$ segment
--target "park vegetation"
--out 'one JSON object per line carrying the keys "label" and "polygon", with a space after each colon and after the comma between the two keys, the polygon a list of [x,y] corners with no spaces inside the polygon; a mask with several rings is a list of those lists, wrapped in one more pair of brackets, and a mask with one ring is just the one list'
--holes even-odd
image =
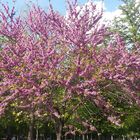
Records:
{"label": "park vegetation", "polygon": [[38,6],[32,5],[26,16],[23,17],[16,15],[15,7],[11,8],[6,4],[2,4],[3,9],[0,12],[0,101],[0,136],[9,135],[21,135],[28,136],[28,140],[33,140],[38,138],[39,134],[54,134],[57,140],[61,140],[65,137],[69,135],[101,134],[140,136],[140,80],[140,40],[139,30],[140,26],[139,14],[137,10],[140,6],[131,0],[127,1],[124,0],[124,4],[121,8],[125,16],[116,19],[110,28],[102,20],[102,10],[97,9],[96,5],[92,2],[88,5],[78,6],[77,0],[73,2],[67,1],[67,14],[64,16],[54,10],[52,5],[50,4],[48,11],[42,9]]}

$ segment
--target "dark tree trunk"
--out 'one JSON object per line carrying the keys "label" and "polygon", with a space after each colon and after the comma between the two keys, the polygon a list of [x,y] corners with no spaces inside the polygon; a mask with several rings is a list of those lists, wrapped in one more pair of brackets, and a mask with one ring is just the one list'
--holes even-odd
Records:
{"label": "dark tree trunk", "polygon": [[56,134],[57,140],[62,140],[63,130],[63,124],[60,120],[56,125]]}
{"label": "dark tree trunk", "polygon": [[34,122],[35,118],[34,120],[34,114],[31,114],[31,120],[29,126],[28,136],[28,140],[34,140]]}
{"label": "dark tree trunk", "polygon": [[28,140],[34,140],[34,138],[33,134],[34,128],[33,124],[30,124],[29,129],[28,136]]}

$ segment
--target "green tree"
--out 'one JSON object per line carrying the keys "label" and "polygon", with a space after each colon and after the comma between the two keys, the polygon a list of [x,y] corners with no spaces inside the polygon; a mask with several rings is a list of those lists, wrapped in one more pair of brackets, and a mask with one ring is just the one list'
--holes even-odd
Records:
{"label": "green tree", "polygon": [[137,0],[122,0],[122,1],[124,4],[120,6],[120,9],[122,13],[119,17],[115,18],[113,25],[113,27],[110,27],[114,30],[122,35],[126,41],[126,42],[131,48],[135,46],[136,42],[139,42],[140,44],[140,3],[137,2]]}

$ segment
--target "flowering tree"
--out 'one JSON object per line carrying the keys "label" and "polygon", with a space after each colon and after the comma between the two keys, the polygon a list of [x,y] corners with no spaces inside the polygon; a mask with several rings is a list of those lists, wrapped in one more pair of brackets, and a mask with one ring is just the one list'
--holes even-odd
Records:
{"label": "flowering tree", "polygon": [[79,8],[78,7],[76,0],[75,3],[68,2],[67,16],[62,16],[54,11],[51,5],[48,13],[38,7],[33,6],[25,20],[24,20],[19,17],[14,17],[14,9],[10,12],[9,7],[4,5],[5,12],[1,12],[1,27],[0,36],[3,36],[7,38],[7,42],[3,43],[3,48],[0,54],[0,72],[1,78],[0,85],[0,114],[2,115],[7,108],[11,105],[16,109],[28,112],[30,117],[31,123],[29,138],[31,140],[33,139],[34,118],[38,116],[39,118],[45,112],[47,116],[54,124],[57,136],[57,140],[61,140],[64,129],[68,130],[66,134],[74,134],[82,132],[72,123],[71,125],[71,120],[74,120],[84,126],[83,134],[89,131],[96,131],[95,127],[91,125],[92,116],[89,120],[85,120],[79,115],[79,111],[88,101],[95,107],[99,108],[103,114],[110,121],[119,126],[119,120],[117,115],[114,110],[113,105],[103,96],[103,88],[107,93],[110,88],[115,86],[115,89],[121,91],[122,95],[119,97],[129,97],[128,99],[131,103],[135,102],[139,104],[139,81],[140,57],[138,51],[139,45],[137,51],[132,53],[128,51],[120,37],[115,37],[115,41],[113,41],[107,46],[103,45],[105,36],[109,34],[106,27],[101,22],[102,13],[97,10],[95,5],[91,2],[88,4]]}
{"label": "flowering tree", "polygon": [[[55,73],[55,68],[63,56],[59,56],[59,54],[54,50],[53,46],[48,46],[47,42],[41,41],[41,39],[32,33],[30,31],[27,27],[25,22],[20,19],[20,17],[15,18],[11,16],[15,10],[9,11],[9,7],[4,5],[5,12],[1,12],[1,17],[2,21],[1,26],[1,36],[5,36],[7,39],[7,43],[3,44],[3,48],[1,52],[1,90],[1,107],[0,112],[2,114],[6,107],[10,104],[19,109],[28,112],[30,117],[30,124],[31,122],[30,129],[29,138],[32,139],[33,135],[34,114],[38,112],[38,106],[43,109],[44,100],[47,96],[47,90],[46,86],[50,83],[52,78]],[[46,105],[46,100],[45,103]]]}

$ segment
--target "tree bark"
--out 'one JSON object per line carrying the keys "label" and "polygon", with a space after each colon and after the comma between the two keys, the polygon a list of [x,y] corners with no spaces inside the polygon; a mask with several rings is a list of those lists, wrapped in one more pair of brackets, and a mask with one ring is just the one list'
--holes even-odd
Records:
{"label": "tree bark", "polygon": [[101,135],[102,134],[98,133],[98,140],[101,140]]}
{"label": "tree bark", "polygon": [[34,140],[34,114],[31,114],[31,120],[29,126],[28,136],[28,140]]}
{"label": "tree bark", "polygon": [[111,135],[111,140],[114,140],[113,135]]}
{"label": "tree bark", "polygon": [[62,140],[63,125],[61,121],[57,123],[56,126],[56,134],[57,140]]}
{"label": "tree bark", "polygon": [[85,140],[85,134],[82,135],[82,140]]}
{"label": "tree bark", "polygon": [[39,135],[39,131],[37,127],[36,129],[36,140],[38,140]]}
{"label": "tree bark", "polygon": [[33,125],[31,124],[30,123],[28,135],[28,140],[34,140],[33,135]]}

